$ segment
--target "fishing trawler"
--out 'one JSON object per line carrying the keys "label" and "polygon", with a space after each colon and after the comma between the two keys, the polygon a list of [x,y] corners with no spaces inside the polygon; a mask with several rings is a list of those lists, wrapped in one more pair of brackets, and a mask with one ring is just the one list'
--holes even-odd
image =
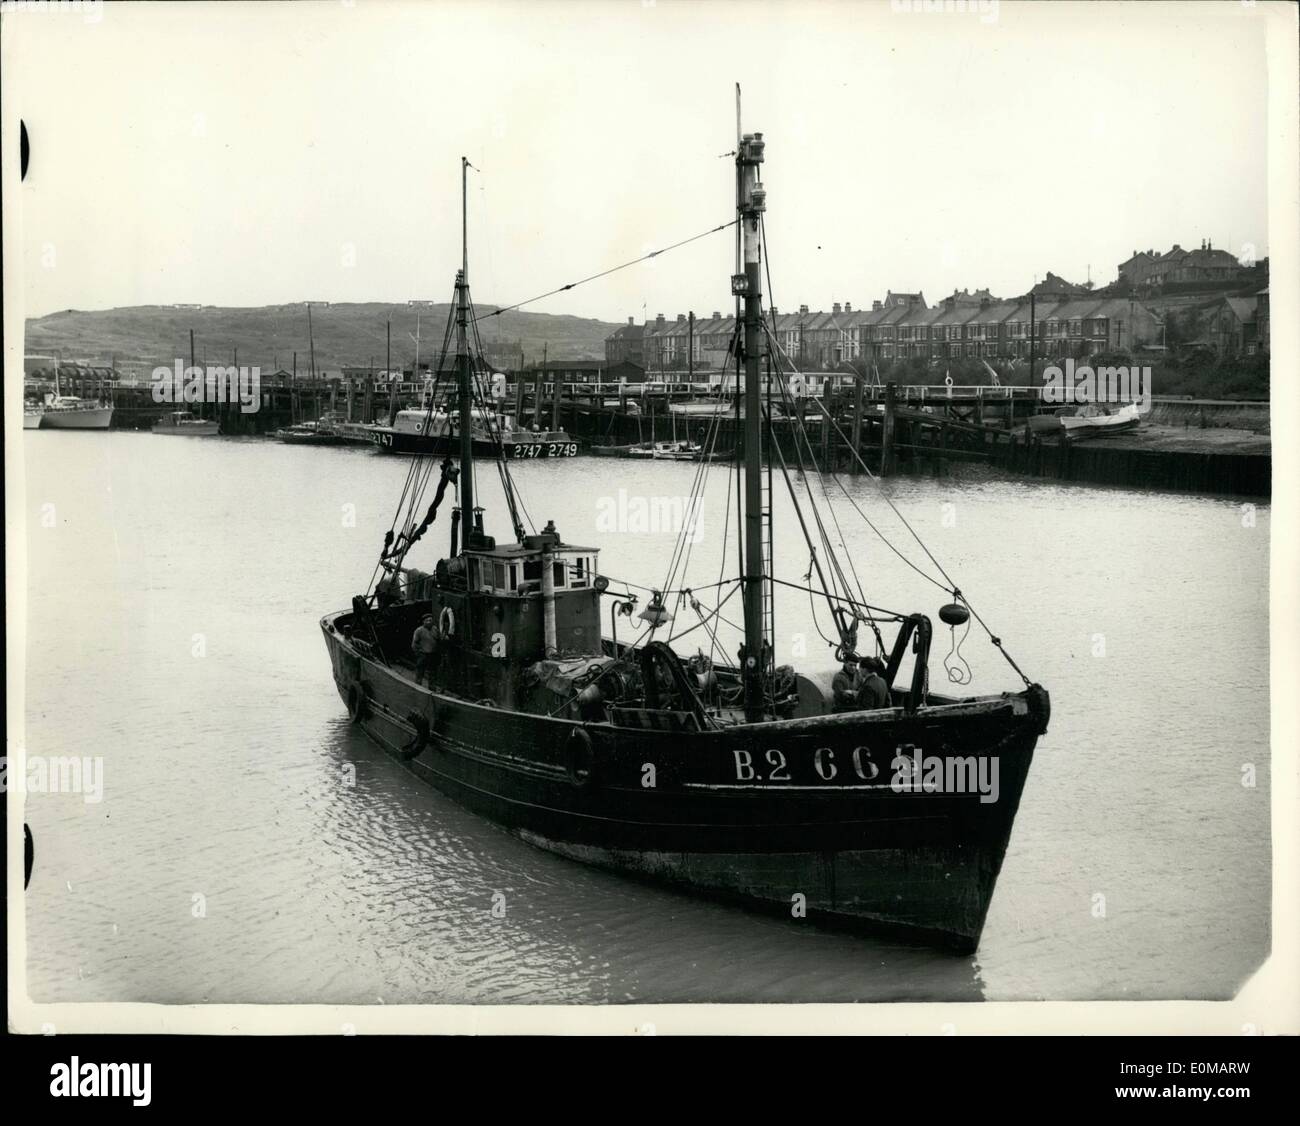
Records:
{"label": "fishing trawler", "polygon": [[[565,857],[783,915],[972,952],[978,943],[1037,741],[1049,725],[1049,693],[1023,675],[994,635],[989,639],[1024,681],[1022,690],[962,698],[931,693],[928,674],[932,624],[926,613],[893,611],[871,604],[831,560],[835,546],[800,523],[813,551],[810,575],[793,582],[772,574],[772,460],[799,503],[779,448],[762,464],[770,416],[760,393],[760,365],[780,361],[780,348],[764,317],[760,276],[763,136],[738,131],[736,167],[738,264],[730,285],[743,309],[732,351],[745,398],[742,458],[721,472],[735,475],[743,514],[743,572],[705,592],[674,583],[638,590],[601,572],[599,548],[567,541],[554,523],[528,531],[499,441],[495,453],[513,534],[500,542],[489,532],[475,493],[474,409],[487,369],[475,346],[467,248],[455,284],[457,443],[441,462],[416,454],[396,519],[384,538],[371,587],[320,621],[335,681],[353,723],[406,768],[459,803],[532,843]],[[836,636],[836,658],[849,663],[874,652],[884,683],[873,707],[823,691],[816,678],[775,663],[772,600],[777,585],[808,591]],[[449,550],[427,574],[408,564],[451,492]],[[694,609],[711,648],[685,658],[674,647],[674,605]],[[742,599],[745,638],[733,660],[717,639],[721,609],[737,593]],[[944,573],[941,620],[953,625],[983,621]],[[424,622],[435,626],[437,651],[412,664],[412,634]],[[954,778],[1001,777],[994,799]],[[618,637],[619,619],[641,632]]]}
{"label": "fishing trawler", "polygon": [[[491,402],[474,406],[470,423],[472,453],[479,458],[494,458],[499,450],[508,460],[528,460],[573,457],[578,454],[579,444],[566,431],[531,429],[516,425],[510,417],[498,415]],[[380,452],[404,455],[443,456],[459,449],[459,414],[431,406],[397,411],[392,427],[374,426],[369,433]]]}

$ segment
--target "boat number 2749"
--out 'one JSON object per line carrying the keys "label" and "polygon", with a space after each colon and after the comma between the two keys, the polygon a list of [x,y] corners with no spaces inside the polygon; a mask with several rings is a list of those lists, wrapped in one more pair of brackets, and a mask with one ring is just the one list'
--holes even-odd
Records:
{"label": "boat number 2749", "polygon": [[512,446],[512,455],[514,459],[533,459],[541,457],[560,457],[575,456],[577,452],[577,443],[517,443]]}

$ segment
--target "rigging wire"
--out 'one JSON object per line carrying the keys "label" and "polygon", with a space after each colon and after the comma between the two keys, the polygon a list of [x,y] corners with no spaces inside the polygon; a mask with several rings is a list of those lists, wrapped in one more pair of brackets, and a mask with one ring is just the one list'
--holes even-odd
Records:
{"label": "rigging wire", "polygon": [[739,223],[739,218],[733,220],[639,257],[551,290],[547,292],[514,304],[499,308],[476,319],[486,320],[537,302],[630,267],[724,230]]}
{"label": "rigging wire", "polygon": [[[941,589],[964,602],[991,642],[999,651],[1027,686],[1033,684],[1004,647],[1000,638],[995,635],[964,594],[956,585],[888,495],[880,488],[880,495],[899,519],[947,582],[946,586],[929,576],[903,555],[872,523],[854,502],[854,506],[881,539],[911,567]],[[814,402],[829,424],[850,449],[856,461],[873,481],[879,486],[880,478],[869,469],[861,457],[860,452],[852,448],[844,433],[820,399],[814,398]],[[787,353],[781,348],[782,352],[794,367]],[[775,346],[780,349],[779,342],[772,339]]]}

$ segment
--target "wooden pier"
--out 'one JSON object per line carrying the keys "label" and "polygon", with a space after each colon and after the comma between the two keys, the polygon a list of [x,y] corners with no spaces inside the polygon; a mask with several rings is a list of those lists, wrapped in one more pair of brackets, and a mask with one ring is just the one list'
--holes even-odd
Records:
{"label": "wooden pier", "polygon": [[[978,462],[1023,474],[1069,480],[1264,496],[1270,491],[1271,463],[1266,442],[1239,449],[1192,439],[1185,448],[1145,448],[1140,440],[1113,437],[1083,442],[1033,435],[1024,424],[1031,415],[1070,405],[1045,401],[1040,387],[875,384],[857,376],[828,375],[818,395],[777,398],[772,440],[788,464],[857,474],[865,467],[881,477],[903,472],[944,474],[952,463]],[[715,452],[724,457],[743,456],[743,439],[733,400],[715,372],[710,380],[669,378],[635,383],[564,382],[539,370],[508,374],[498,402],[523,425],[565,430],[587,444],[625,444],[673,439],[703,441],[716,416]],[[422,405],[425,381],[262,377],[257,411],[245,413],[237,402],[186,405],[200,416],[218,418],[224,434],[261,434],[332,411],[355,422],[387,422],[391,410]],[[177,406],[154,402],[152,381],[61,375],[62,393],[114,404],[113,427],[144,429]],[[1163,416],[1186,417],[1186,425],[1204,425],[1205,412],[1258,414],[1267,403],[1156,397]],[[52,385],[28,382],[28,394],[53,391]],[[715,412],[697,413],[708,403],[717,404]]]}

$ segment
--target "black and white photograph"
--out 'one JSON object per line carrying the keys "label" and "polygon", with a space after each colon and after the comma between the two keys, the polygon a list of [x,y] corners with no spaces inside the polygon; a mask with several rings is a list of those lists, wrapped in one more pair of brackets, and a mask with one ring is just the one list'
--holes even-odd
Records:
{"label": "black and white photograph", "polygon": [[[1297,7],[1286,2],[1050,3],[1033,0],[426,0],[2,4],[9,1028],[13,1032],[674,1034],[795,1031],[1278,1035],[1300,1033],[1297,975],[1297,227]],[[107,1093],[75,1057],[48,1079],[51,1096]]]}

